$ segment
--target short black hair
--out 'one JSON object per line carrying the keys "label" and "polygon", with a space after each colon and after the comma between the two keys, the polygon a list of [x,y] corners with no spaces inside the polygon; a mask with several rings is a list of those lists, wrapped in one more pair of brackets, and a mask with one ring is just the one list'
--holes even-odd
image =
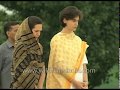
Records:
{"label": "short black hair", "polygon": [[76,7],[74,6],[69,6],[65,8],[61,11],[60,11],[59,15],[59,19],[61,23],[61,24],[64,28],[66,25],[63,21],[63,19],[70,20],[76,17],[77,16],[79,16],[80,20],[82,20],[83,16],[82,12]]}
{"label": "short black hair", "polygon": [[31,16],[29,17],[28,18],[28,23],[30,30],[32,30],[36,24],[42,24],[42,19],[36,16]]}
{"label": "short black hair", "polygon": [[18,24],[20,23],[16,21],[8,21],[10,22],[6,22],[4,25],[4,33],[7,38],[8,38],[8,37],[6,32],[10,30],[12,28],[10,27]]}

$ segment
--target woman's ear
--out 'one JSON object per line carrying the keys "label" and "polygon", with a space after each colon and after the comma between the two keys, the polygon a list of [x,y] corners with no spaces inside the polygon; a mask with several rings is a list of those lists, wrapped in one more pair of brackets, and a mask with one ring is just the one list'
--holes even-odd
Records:
{"label": "woman's ear", "polygon": [[68,21],[64,18],[63,21],[65,23]]}

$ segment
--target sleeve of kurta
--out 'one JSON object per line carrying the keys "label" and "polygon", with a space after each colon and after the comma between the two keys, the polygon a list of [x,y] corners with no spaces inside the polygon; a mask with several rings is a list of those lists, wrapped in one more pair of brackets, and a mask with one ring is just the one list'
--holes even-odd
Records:
{"label": "sleeve of kurta", "polygon": [[85,55],[83,59],[83,64],[88,64],[88,60],[86,54]]}
{"label": "sleeve of kurta", "polygon": [[52,65],[54,70],[56,70],[54,72],[59,74],[66,78],[69,82],[70,81],[75,77],[73,77],[74,75],[73,71],[74,72],[73,68],[74,70],[73,65],[72,67],[66,59],[66,54],[68,54],[64,52],[64,48],[62,48],[61,43],[57,40],[52,40],[50,45],[51,47],[50,57],[48,58],[50,58],[49,61],[50,59],[53,63],[53,65]]}

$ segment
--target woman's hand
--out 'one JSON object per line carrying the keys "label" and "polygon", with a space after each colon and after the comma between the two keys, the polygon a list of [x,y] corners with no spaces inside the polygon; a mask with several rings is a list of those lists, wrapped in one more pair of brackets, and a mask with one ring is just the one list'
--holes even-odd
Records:
{"label": "woman's hand", "polygon": [[75,79],[73,80],[72,81],[73,86],[74,85],[76,89],[88,89],[88,82],[84,82],[76,81]]}
{"label": "woman's hand", "polygon": [[88,89],[88,82],[83,82],[83,89]]}

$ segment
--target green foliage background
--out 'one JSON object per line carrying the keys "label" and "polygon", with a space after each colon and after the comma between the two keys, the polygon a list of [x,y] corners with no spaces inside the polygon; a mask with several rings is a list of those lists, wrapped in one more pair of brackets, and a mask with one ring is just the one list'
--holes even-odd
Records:
{"label": "green foliage background", "polygon": [[[0,1],[0,4],[4,6],[10,10],[13,10],[13,15],[7,15],[4,11],[0,11],[0,44],[4,42],[6,40],[4,35],[3,32],[3,26],[5,22],[11,20],[15,20],[21,22],[27,17],[33,15],[37,16],[42,18],[44,23],[43,32],[40,37],[40,41],[44,48],[44,59],[46,63],[46,67],[47,67],[49,54],[50,48],[50,41],[53,36],[61,30],[59,19],[59,13],[63,8],[67,6],[72,5],[76,6],[83,12],[84,16],[83,20],[79,23],[79,27],[75,33],[82,38],[82,39],[87,41],[89,45],[89,47],[87,51],[88,63],[89,61],[88,68],[89,70],[93,69],[96,71],[93,73],[89,73],[89,88],[118,88],[118,82],[119,76],[118,69],[119,57],[118,53],[119,43],[119,16],[119,2],[111,1],[60,1],[30,1],[32,2],[26,1]],[[113,83],[111,82],[114,81]]]}

